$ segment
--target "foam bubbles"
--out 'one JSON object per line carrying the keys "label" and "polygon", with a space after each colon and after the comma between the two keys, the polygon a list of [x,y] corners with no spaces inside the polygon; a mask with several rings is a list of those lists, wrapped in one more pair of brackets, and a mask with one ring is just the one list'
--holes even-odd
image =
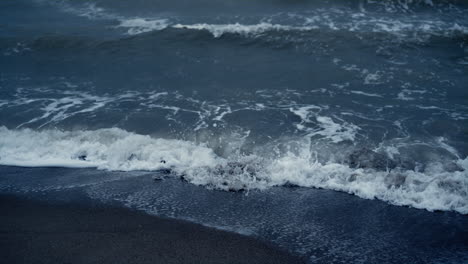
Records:
{"label": "foam bubbles", "polygon": [[378,94],[372,93],[362,92],[364,91],[351,90],[350,93],[366,96],[371,97],[384,97]]}
{"label": "foam bubbles", "polygon": [[17,126],[19,128],[31,123],[42,122],[39,128],[43,127],[51,123],[56,123],[78,114],[93,112],[105,106],[115,99],[109,97],[92,95],[82,92],[73,92],[65,92],[61,98],[39,98],[31,99],[21,98],[17,100],[12,100],[8,103],[11,105],[25,105],[40,101],[43,105],[40,110],[43,114],[32,119]]}
{"label": "foam bubbles", "polygon": [[287,31],[292,30],[301,31],[305,31],[313,29],[314,27],[301,26],[299,27],[278,24],[274,24],[263,22],[256,24],[246,25],[238,23],[230,24],[206,24],[206,23],[187,25],[182,24],[178,24],[171,26],[174,28],[184,29],[201,30],[207,30],[216,38],[220,37],[224,34],[231,33],[240,34],[246,36],[253,35],[257,35],[269,31]]}
{"label": "foam bubbles", "polygon": [[321,136],[321,138],[329,140],[334,143],[338,143],[344,141],[354,141],[358,132],[360,128],[354,124],[348,123],[342,120],[338,120],[341,122],[337,122],[338,118],[333,119],[333,118],[327,116],[319,115],[322,108],[317,106],[308,106],[296,108],[292,108],[289,110],[301,118],[301,122],[296,125],[298,130],[307,132],[308,137]]}
{"label": "foam bubbles", "polygon": [[55,130],[35,131],[27,129],[16,131],[1,127],[0,132],[2,138],[0,142],[1,155],[0,163],[6,165],[31,166],[95,167],[102,169],[125,171],[138,170],[146,170],[150,171],[175,168],[181,172],[187,168],[194,168],[202,166],[208,166],[216,162],[215,157],[211,149],[185,141],[174,140],[156,139],[147,136],[135,134],[116,128],[91,131],[63,131]]}
{"label": "foam bubbles", "polygon": [[[310,138],[303,139],[298,145],[297,151],[288,150],[272,157],[260,153],[247,155],[235,153],[225,156],[219,156],[208,146],[188,141],[157,138],[136,134],[115,128],[90,131],[64,131],[52,130],[36,131],[27,129],[21,130],[10,130],[1,126],[0,131],[0,164],[7,165],[40,167],[45,166],[78,167],[95,167],[99,169],[118,171],[166,171],[170,175],[183,178],[191,183],[221,190],[240,190],[261,189],[292,184],[298,186],[330,189],[350,193],[366,199],[380,199],[396,205],[405,205],[428,210],[453,210],[464,214],[468,214],[468,157],[454,161],[458,169],[448,171],[441,162],[433,162],[427,165],[425,171],[397,169],[383,171],[370,168],[351,167],[345,163],[317,160],[317,154],[320,149],[314,149]],[[319,117],[323,122],[335,127],[334,122]]]}
{"label": "foam bubbles", "polygon": [[[468,214],[468,173],[465,166],[462,170],[451,172],[444,170],[440,164],[435,163],[423,172],[408,170],[384,171],[367,170],[362,168],[354,169],[346,165],[332,162],[324,163],[317,162],[306,150],[299,154],[291,153],[274,161],[269,169],[274,185],[293,184],[299,186],[321,188],[347,192],[366,199],[380,199],[395,205],[404,205],[426,210],[452,210],[464,214]],[[466,165],[468,158],[456,161],[461,167]]]}
{"label": "foam bubbles", "polygon": [[135,18],[133,19],[123,19],[117,27],[126,28],[128,29],[127,33],[130,35],[135,35],[139,34],[156,30],[162,30],[168,27],[168,20],[166,19],[160,19],[152,20],[140,18]]}

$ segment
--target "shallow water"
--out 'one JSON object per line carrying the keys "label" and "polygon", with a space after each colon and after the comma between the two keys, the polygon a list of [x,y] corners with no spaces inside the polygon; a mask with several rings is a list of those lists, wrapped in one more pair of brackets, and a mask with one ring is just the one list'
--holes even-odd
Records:
{"label": "shallow water", "polygon": [[24,168],[0,166],[0,192],[24,196],[54,203],[62,203],[77,202],[87,204],[92,200],[113,205],[125,206],[160,216],[187,220],[216,228],[235,232],[254,237],[276,245],[296,255],[304,257],[311,263],[466,263],[468,259],[468,228],[468,217],[454,212],[434,212],[390,205],[384,202],[361,199],[355,196],[335,191],[304,188],[291,188],[275,187],[262,191],[252,190],[247,193],[214,191],[172,178],[161,181],[152,180],[159,173],[137,172],[110,172],[88,169],[42,168]]}

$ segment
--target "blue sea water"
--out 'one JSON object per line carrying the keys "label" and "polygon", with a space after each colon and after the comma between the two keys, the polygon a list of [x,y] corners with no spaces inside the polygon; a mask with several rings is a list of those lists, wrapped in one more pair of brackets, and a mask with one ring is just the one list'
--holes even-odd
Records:
{"label": "blue sea water", "polygon": [[[85,0],[81,1],[7,0],[0,2],[0,165],[0,192],[28,193],[79,190],[94,199],[110,202],[114,201],[155,214],[185,219],[256,236],[309,258],[311,263],[332,262],[361,263],[460,263],[467,260],[466,226],[468,203],[468,4],[462,0],[300,1],[265,0],[247,1],[182,0],[164,1]],[[421,235],[429,225],[436,225],[454,236]],[[421,242],[432,237],[438,242],[433,245]],[[372,231],[359,231],[361,222]],[[401,253],[414,243],[415,249]],[[357,210],[342,210],[347,205]],[[385,238],[375,237],[383,231]],[[418,221],[426,224],[416,227]]]}

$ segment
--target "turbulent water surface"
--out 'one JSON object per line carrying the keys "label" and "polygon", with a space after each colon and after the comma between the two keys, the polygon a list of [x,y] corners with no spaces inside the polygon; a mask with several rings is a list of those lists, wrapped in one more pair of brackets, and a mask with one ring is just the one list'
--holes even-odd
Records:
{"label": "turbulent water surface", "polygon": [[393,205],[403,205],[431,211],[453,211],[459,214],[468,214],[468,3],[462,0],[300,1],[265,0],[247,1],[188,1],[110,0],[57,1],[35,0],[3,0],[0,4],[0,164],[31,167],[51,167],[94,168],[107,171],[151,171],[164,178],[181,178],[193,184],[224,191],[251,191],[298,187],[327,189],[346,192],[367,199],[378,199]]}

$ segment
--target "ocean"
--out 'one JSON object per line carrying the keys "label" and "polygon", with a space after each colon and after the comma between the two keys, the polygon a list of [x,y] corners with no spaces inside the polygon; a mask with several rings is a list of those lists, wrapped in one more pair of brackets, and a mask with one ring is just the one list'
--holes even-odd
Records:
{"label": "ocean", "polygon": [[306,258],[312,263],[468,263],[468,2],[460,0],[387,0],[374,1],[238,0],[171,0],[82,0],[2,0],[0,4],[0,174],[0,192],[62,200],[85,197],[108,203],[115,203],[160,216],[182,219],[259,238]]}

